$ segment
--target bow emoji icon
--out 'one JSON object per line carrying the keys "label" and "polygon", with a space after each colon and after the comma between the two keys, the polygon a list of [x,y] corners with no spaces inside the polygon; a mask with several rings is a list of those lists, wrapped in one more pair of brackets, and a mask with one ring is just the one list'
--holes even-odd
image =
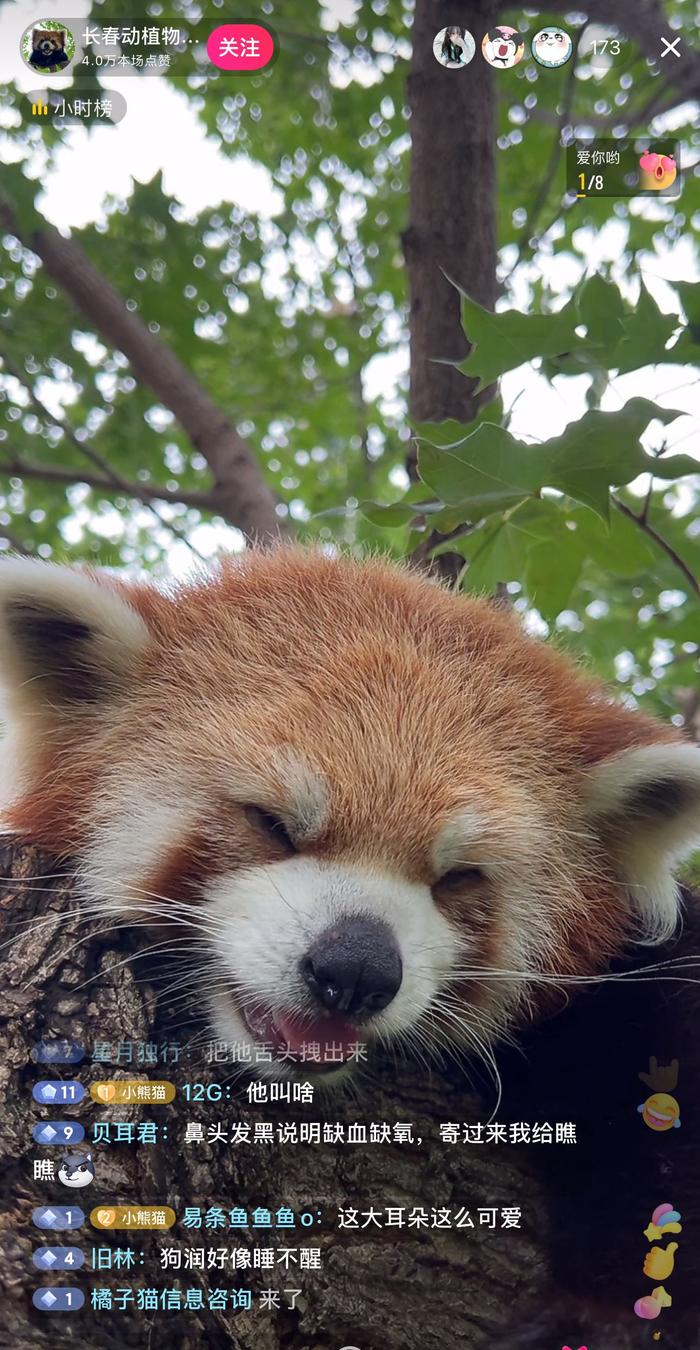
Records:
{"label": "bow emoji icon", "polygon": [[[571,1350],[571,1347],[567,1346],[563,1346],[561,1350]],[[587,1350],[587,1347],[583,1346],[579,1346],[579,1350]]]}

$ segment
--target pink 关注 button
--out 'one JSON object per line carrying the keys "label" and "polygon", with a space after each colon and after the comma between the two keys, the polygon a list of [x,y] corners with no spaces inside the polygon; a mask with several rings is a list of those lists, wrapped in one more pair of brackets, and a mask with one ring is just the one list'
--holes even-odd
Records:
{"label": "pink \u5173\u6ce8 button", "polygon": [[211,33],[207,42],[207,53],[211,62],[222,70],[244,72],[257,71],[268,65],[274,56],[275,46],[272,35],[264,26],[254,23],[230,23],[219,26]]}

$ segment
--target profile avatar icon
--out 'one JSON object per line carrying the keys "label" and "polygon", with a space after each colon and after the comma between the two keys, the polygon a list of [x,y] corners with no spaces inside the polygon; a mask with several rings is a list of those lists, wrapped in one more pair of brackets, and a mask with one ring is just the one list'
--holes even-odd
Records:
{"label": "profile avatar icon", "polygon": [[21,40],[20,47],[23,60],[32,70],[46,74],[60,74],[66,71],[75,54],[75,43],[72,33],[62,23],[46,19],[25,30]]}
{"label": "profile avatar icon", "polygon": [[518,64],[522,59],[525,49],[524,40],[518,31],[511,27],[502,25],[491,29],[485,34],[482,43],[482,53],[487,63],[496,68],[510,68]]}
{"label": "profile avatar icon", "polygon": [[433,41],[433,52],[437,61],[444,67],[454,69],[463,68],[472,60],[475,53],[476,45],[473,36],[466,28],[456,25],[452,25],[439,30]]}
{"label": "profile avatar icon", "polygon": [[555,68],[562,66],[570,59],[573,49],[573,43],[571,37],[564,29],[549,26],[538,31],[533,38],[531,47],[532,55],[537,62],[544,67]]}
{"label": "profile avatar icon", "polygon": [[95,1177],[95,1171],[91,1153],[89,1152],[76,1151],[63,1156],[58,1172],[58,1179],[67,1187],[74,1189],[83,1188],[91,1184]]}

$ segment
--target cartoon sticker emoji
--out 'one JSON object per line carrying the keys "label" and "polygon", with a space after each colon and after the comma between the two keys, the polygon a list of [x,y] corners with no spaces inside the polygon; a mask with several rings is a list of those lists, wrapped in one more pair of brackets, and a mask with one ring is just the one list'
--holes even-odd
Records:
{"label": "cartoon sticker emoji", "polygon": [[67,1188],[82,1188],[90,1184],[94,1180],[95,1172],[92,1156],[90,1152],[75,1151],[64,1156],[61,1162],[58,1172],[58,1178]]}

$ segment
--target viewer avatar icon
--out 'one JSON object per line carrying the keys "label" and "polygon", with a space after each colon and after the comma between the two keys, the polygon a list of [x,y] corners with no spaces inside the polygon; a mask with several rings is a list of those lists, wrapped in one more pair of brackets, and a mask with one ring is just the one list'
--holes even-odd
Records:
{"label": "viewer avatar icon", "polygon": [[437,61],[445,68],[454,69],[463,68],[470,63],[474,56],[476,48],[476,43],[471,33],[465,28],[457,25],[453,25],[439,30],[433,41],[433,52]]}
{"label": "viewer avatar icon", "polygon": [[525,49],[524,40],[517,30],[509,26],[502,25],[491,29],[484,35],[482,42],[482,53],[486,62],[495,68],[510,68],[518,64],[522,59]]}
{"label": "viewer avatar icon", "polygon": [[570,59],[573,49],[572,37],[564,30],[553,26],[549,26],[538,31],[532,41],[532,55],[537,62],[544,67],[555,68],[561,67]]}

